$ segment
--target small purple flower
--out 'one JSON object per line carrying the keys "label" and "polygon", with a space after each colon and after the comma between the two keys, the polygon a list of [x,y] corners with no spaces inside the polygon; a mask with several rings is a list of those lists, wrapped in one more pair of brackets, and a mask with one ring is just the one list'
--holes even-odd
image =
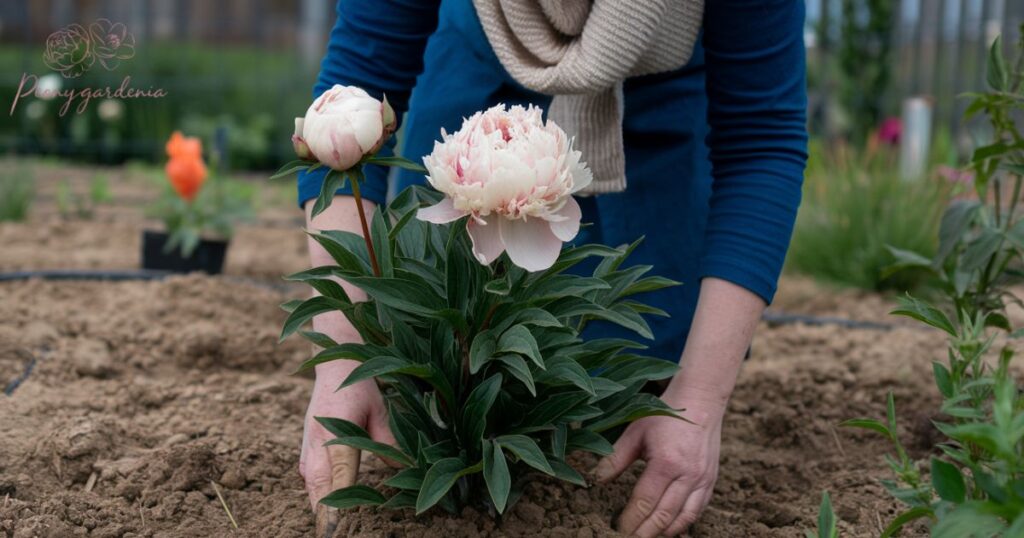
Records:
{"label": "small purple flower", "polygon": [[896,117],[888,117],[880,125],[877,136],[881,142],[894,146],[899,145],[902,132],[902,123],[900,118]]}
{"label": "small purple flower", "polygon": [[95,58],[89,33],[80,25],[72,24],[52,34],[48,37],[44,54],[44,61],[48,67],[60,73],[64,78],[76,78],[85,72],[93,65]]}

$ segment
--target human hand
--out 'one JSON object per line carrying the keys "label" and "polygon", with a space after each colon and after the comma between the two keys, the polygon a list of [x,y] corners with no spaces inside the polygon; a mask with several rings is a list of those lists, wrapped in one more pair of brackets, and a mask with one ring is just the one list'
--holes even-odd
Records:
{"label": "human hand", "polygon": [[366,380],[340,390],[336,390],[355,365],[340,361],[318,366],[316,380],[305,417],[303,439],[298,470],[304,479],[311,506],[317,516],[317,538],[332,536],[337,521],[337,511],[318,504],[320,499],[334,490],[355,484],[361,455],[358,450],[347,446],[323,446],[335,437],[316,421],[315,417],[334,417],[348,420],[365,428],[374,440],[394,446],[395,442],[389,427],[386,409],[380,392],[373,380]]}
{"label": "human hand", "polygon": [[633,493],[619,520],[619,532],[646,538],[658,536],[676,536],[685,532],[698,518],[709,501],[718,475],[721,429],[725,406],[720,399],[702,399],[692,396],[673,397],[667,393],[661,397],[672,407],[686,409],[681,414],[693,423],[662,416],[648,417],[632,423],[614,445],[614,453],[601,460],[595,470],[599,482],[607,482],[617,477],[638,458],[647,461],[647,466],[634,487]]}

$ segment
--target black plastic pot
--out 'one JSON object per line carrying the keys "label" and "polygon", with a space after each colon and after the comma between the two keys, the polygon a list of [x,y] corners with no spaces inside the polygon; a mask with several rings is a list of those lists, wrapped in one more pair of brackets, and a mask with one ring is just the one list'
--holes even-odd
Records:
{"label": "black plastic pot", "polygon": [[142,268],[148,270],[170,271],[176,273],[187,273],[201,271],[210,274],[218,274],[222,272],[228,241],[202,239],[189,258],[182,257],[180,249],[176,248],[166,253],[164,249],[169,237],[168,233],[147,230],[143,232],[142,251]]}

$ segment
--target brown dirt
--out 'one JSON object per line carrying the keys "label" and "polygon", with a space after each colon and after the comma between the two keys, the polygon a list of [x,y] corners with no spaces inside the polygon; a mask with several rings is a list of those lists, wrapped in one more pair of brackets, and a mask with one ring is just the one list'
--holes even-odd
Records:
{"label": "brown dirt", "polygon": [[[14,379],[33,356],[38,362],[33,372],[11,397],[0,397],[0,530],[10,536],[201,536],[230,534],[231,528],[209,481],[218,481],[244,536],[300,536],[309,534],[312,524],[296,467],[302,415],[310,381],[287,373],[305,357],[306,347],[298,342],[274,343],[282,319],[275,307],[281,293],[222,278],[191,276],[150,283],[64,283],[36,281],[0,284],[0,380]],[[942,344],[931,332],[902,329],[889,332],[844,330],[834,327],[762,327],[732,402],[723,437],[722,469],[714,500],[694,532],[694,536],[790,536],[813,526],[820,491],[832,491],[846,536],[874,536],[894,508],[876,481],[887,474],[880,457],[888,448],[874,437],[839,430],[834,426],[845,417],[882,414],[885,392],[895,390],[911,447],[928,447],[927,411],[934,406],[926,359],[938,355]],[[459,519],[434,512],[420,517],[365,509],[345,515],[339,536],[520,536],[537,533],[549,536],[613,536],[612,516],[622,509],[639,466],[615,484],[584,489],[540,480],[499,527],[483,515],[468,511]],[[385,473],[371,468],[367,480],[377,482]]]}
{"label": "brown dirt", "polygon": [[[288,373],[306,357],[309,349],[299,341],[275,342],[283,317],[276,304],[295,295],[229,277],[188,276],[157,282],[100,283],[31,281],[0,283],[0,387],[21,374],[32,359],[36,368],[10,397],[0,395],[0,537],[116,536],[309,536],[313,523],[297,468],[302,419],[311,381]],[[744,368],[724,426],[721,472],[712,502],[691,534],[702,537],[795,536],[814,527],[822,489],[831,492],[844,536],[876,536],[898,508],[877,482],[889,476],[882,457],[889,447],[875,436],[836,428],[843,418],[883,415],[885,393],[895,391],[905,440],[916,458],[926,457],[934,435],[928,421],[937,404],[928,362],[942,355],[943,341],[933,332],[900,327],[891,331],[841,329],[834,326],[761,326],[749,361]],[[336,536],[616,536],[611,520],[623,507],[641,468],[638,464],[614,484],[584,488],[538,480],[500,524],[469,509],[457,518],[433,511],[422,516],[364,509],[346,513]],[[133,267],[140,216],[130,212],[86,222],[64,222],[45,214],[45,203],[28,224],[0,224],[0,268]],[[229,274],[275,277],[302,267],[303,238],[296,229],[260,222],[232,246]],[[821,289],[806,280],[784,280],[779,309],[878,320],[890,307],[884,298]],[[240,528],[234,531],[211,483],[216,482]],[[370,460],[364,478],[373,485],[387,473]],[[66,248],[64,257],[48,251]],[[579,460],[581,471],[593,460]]]}

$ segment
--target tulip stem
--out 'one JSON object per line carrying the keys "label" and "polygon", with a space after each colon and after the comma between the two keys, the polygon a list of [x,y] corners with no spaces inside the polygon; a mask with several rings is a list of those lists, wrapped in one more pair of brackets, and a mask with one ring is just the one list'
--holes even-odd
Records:
{"label": "tulip stem", "polygon": [[357,169],[353,171],[349,178],[352,184],[352,189],[362,230],[362,234],[366,245],[372,268],[375,277],[381,277],[381,273],[372,242],[366,217],[359,188],[359,181],[362,177],[362,171]]}

